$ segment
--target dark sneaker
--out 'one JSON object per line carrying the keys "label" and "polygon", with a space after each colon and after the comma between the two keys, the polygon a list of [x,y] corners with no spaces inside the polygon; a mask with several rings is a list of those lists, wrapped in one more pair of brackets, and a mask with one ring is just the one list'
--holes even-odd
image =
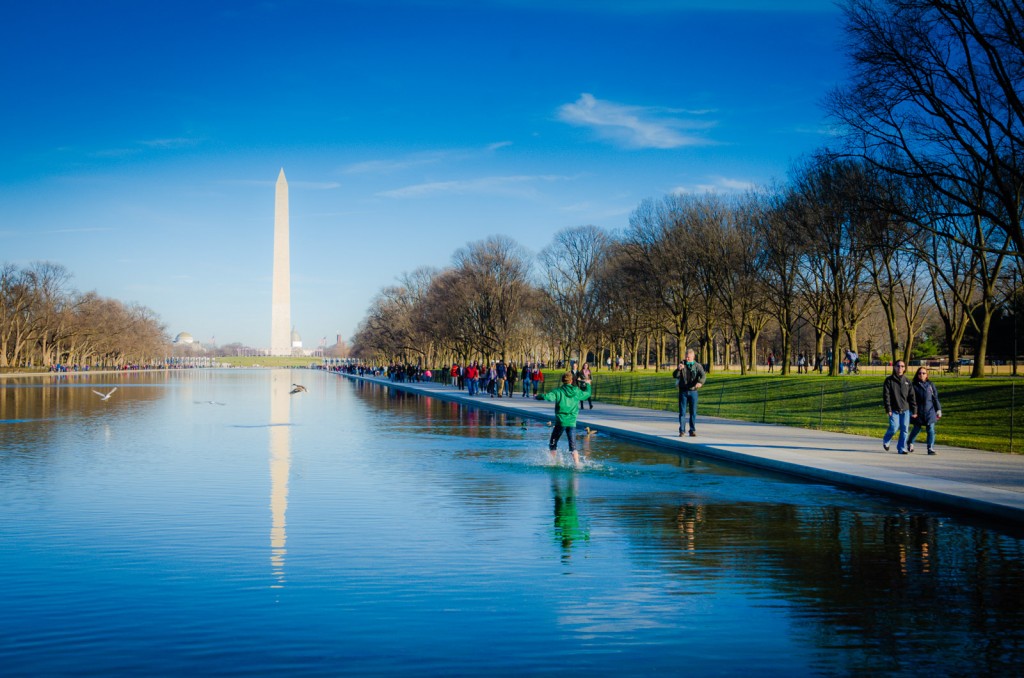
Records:
{"label": "dark sneaker", "polygon": [[904,455],[908,453],[905,451],[899,451],[898,449],[897,454],[902,455]]}
{"label": "dark sneaker", "polygon": [[681,431],[678,433],[678,437],[684,437],[684,433],[685,432]]}
{"label": "dark sneaker", "polygon": [[927,450],[927,454],[930,455],[935,455],[936,453],[934,449],[930,448]]}
{"label": "dark sneaker", "polygon": [[694,431],[690,431],[689,434],[690,437],[696,437],[696,432]]}
{"label": "dark sneaker", "polygon": [[887,443],[883,442],[882,447],[883,445],[883,449],[887,452],[890,450],[890,446],[889,443]]}
{"label": "dark sneaker", "polygon": [[906,450],[910,453],[913,453],[914,451],[914,447],[911,443]]}

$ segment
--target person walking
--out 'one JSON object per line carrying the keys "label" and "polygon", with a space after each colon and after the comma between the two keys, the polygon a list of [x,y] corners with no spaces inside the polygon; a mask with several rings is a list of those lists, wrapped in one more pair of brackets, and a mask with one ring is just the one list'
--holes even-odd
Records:
{"label": "person walking", "polygon": [[536,396],[541,388],[544,380],[543,372],[539,364],[535,364],[531,374],[532,391],[534,396]]}
{"label": "person walking", "polygon": [[507,375],[507,369],[503,360],[499,360],[494,368],[495,384],[495,395],[499,398],[503,397],[505,387],[505,383]]}
{"label": "person walking", "polygon": [[935,425],[942,415],[940,403],[935,385],[929,380],[927,368],[922,366],[916,372],[915,377],[912,383],[917,403],[917,415],[912,417],[913,426],[908,439],[908,452],[913,453],[915,439],[923,427],[926,431],[927,455],[934,455]]}
{"label": "person walking", "polygon": [[496,362],[492,361],[490,366],[486,371],[485,375],[486,385],[484,389],[492,398],[495,396],[495,392],[494,388],[497,378],[497,371]]}
{"label": "person walking", "polygon": [[[588,384],[592,384],[592,371],[588,362],[584,362],[577,375],[577,385],[581,382]],[[585,401],[589,405],[589,409],[593,410],[593,402],[592,398],[593,390],[594,389],[590,388],[590,397]]]}
{"label": "person walking", "polygon": [[522,397],[524,398],[528,397],[531,385],[531,369],[529,363],[524,363],[520,377],[522,384]]}
{"label": "person walking", "polygon": [[509,363],[507,370],[507,378],[505,386],[506,395],[508,398],[512,398],[515,390],[515,384],[519,373],[514,361]]}
{"label": "person walking", "polygon": [[581,388],[573,385],[573,375],[569,372],[565,372],[561,378],[561,386],[545,394],[536,396],[537,399],[555,403],[555,413],[556,419],[549,443],[549,449],[553,458],[557,458],[557,444],[564,430],[569,448],[575,465],[579,467],[579,455],[576,448],[575,435],[575,429],[581,402],[587,400],[590,394],[590,382],[583,381]]}
{"label": "person walking", "polygon": [[883,384],[883,402],[889,421],[889,426],[883,438],[883,447],[887,452],[890,448],[890,442],[898,431],[897,454],[907,454],[906,443],[910,420],[917,415],[917,405],[915,389],[905,374],[906,370],[906,365],[904,361],[898,360],[894,363],[893,372],[885,380]]}
{"label": "person walking", "polygon": [[684,437],[684,410],[688,417],[689,437],[696,437],[695,424],[699,390],[706,381],[706,374],[702,365],[695,360],[695,353],[692,349],[688,349],[685,354],[685,362],[680,362],[673,374],[677,381],[678,389],[679,419],[679,437]]}

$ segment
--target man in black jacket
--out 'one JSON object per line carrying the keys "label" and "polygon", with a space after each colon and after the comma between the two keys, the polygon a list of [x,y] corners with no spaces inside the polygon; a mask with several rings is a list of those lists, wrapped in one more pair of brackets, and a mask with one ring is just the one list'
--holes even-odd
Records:
{"label": "man in black jacket", "polygon": [[889,421],[889,426],[883,438],[883,447],[887,452],[890,448],[890,442],[898,430],[897,454],[907,454],[906,442],[911,417],[917,415],[917,407],[915,391],[910,381],[906,376],[906,364],[901,360],[896,360],[892,374],[886,378],[883,384],[883,402]]}
{"label": "man in black jacket", "polygon": [[698,398],[698,391],[706,381],[706,374],[701,364],[695,361],[695,353],[692,349],[688,349],[685,354],[686,362],[680,362],[678,367],[673,374],[677,381],[678,387],[679,409],[679,437],[684,436],[684,409],[688,414],[689,436],[696,437],[695,422]]}

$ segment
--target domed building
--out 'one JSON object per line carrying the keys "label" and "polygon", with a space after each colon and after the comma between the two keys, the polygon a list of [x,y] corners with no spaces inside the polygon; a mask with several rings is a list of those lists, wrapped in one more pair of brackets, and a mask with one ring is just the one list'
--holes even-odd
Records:
{"label": "domed building", "polygon": [[291,346],[293,350],[297,349],[301,350],[303,346],[301,337],[293,327],[291,334]]}
{"label": "domed building", "polygon": [[192,335],[186,332],[180,332],[174,339],[172,343],[175,345],[190,345],[194,343],[194,339]]}

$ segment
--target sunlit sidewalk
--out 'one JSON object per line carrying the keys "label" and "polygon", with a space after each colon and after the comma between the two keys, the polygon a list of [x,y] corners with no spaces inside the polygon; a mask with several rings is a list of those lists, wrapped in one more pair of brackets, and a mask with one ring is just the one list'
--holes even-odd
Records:
{"label": "sunlit sidewalk", "polygon": [[[895,444],[888,453],[883,450],[880,439],[888,422],[880,415],[877,438],[740,421],[697,415],[697,438],[679,438],[677,413],[606,404],[595,400],[595,407],[580,410],[578,427],[590,427],[608,435],[689,454],[797,475],[811,479],[876,491],[942,506],[948,509],[965,510],[1024,524],[1024,456],[943,446],[939,427],[935,456],[921,454],[895,455]],[[516,414],[533,419],[554,420],[553,404],[515,394],[512,398],[494,398],[485,393],[469,396],[466,391],[438,383],[393,383],[385,378],[343,376],[375,382],[393,388],[490,410]]]}

